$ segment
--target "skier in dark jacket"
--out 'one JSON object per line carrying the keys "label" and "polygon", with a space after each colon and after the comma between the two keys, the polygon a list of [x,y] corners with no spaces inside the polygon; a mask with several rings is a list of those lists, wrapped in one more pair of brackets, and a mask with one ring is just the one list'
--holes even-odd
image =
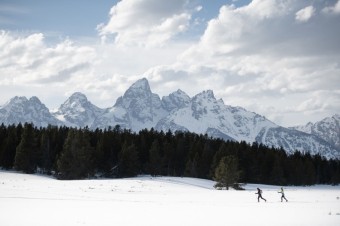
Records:
{"label": "skier in dark jacket", "polygon": [[257,193],[254,194],[258,194],[258,202],[260,202],[260,198],[264,200],[266,203],[266,198],[265,200],[262,196],[262,190],[258,188],[257,189]]}
{"label": "skier in dark jacket", "polygon": [[281,193],[281,202],[282,202],[284,198],[286,201],[287,203],[288,201],[285,196],[283,188],[281,186],[281,191],[277,192],[280,193]]}

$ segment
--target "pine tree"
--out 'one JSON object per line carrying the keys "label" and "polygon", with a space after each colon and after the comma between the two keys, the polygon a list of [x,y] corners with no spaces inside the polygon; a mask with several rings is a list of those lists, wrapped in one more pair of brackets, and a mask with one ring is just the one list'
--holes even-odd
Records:
{"label": "pine tree", "polygon": [[16,170],[22,171],[26,173],[34,173],[35,170],[37,165],[36,152],[37,154],[37,141],[34,132],[33,124],[28,124],[27,122],[24,126],[24,127],[20,142],[16,149],[16,152],[14,166]]}
{"label": "pine tree", "polygon": [[14,165],[15,158],[16,152],[16,148],[19,143],[19,139],[17,136],[17,127],[13,126],[9,126],[6,131],[7,134],[3,137],[4,139],[1,146],[0,147],[1,151],[0,152],[0,166],[1,166],[6,169],[11,169]]}
{"label": "pine tree", "polygon": [[210,170],[213,160],[213,151],[211,145],[212,144],[208,141],[206,141],[201,155],[197,162],[198,166],[198,177],[208,179],[209,174]]}
{"label": "pine tree", "polygon": [[200,159],[199,154],[197,151],[193,159],[191,161],[190,157],[186,165],[185,173],[184,175],[188,177],[198,177],[198,163]]}
{"label": "pine tree", "polygon": [[52,168],[51,153],[51,139],[49,135],[47,130],[45,130],[42,132],[40,144],[41,162],[41,166],[44,171],[50,171]]}
{"label": "pine tree", "polygon": [[170,141],[165,141],[163,145],[164,153],[164,155],[162,159],[162,175],[166,175],[168,176],[172,175],[171,172],[173,171],[174,163],[174,153],[175,153],[174,149],[174,144]]}
{"label": "pine tree", "polygon": [[59,176],[62,179],[80,179],[88,177],[92,175],[93,171],[93,148],[91,147],[87,129],[86,131],[72,129],[68,131],[68,135],[65,141],[63,151],[59,159],[57,164],[58,168]]}
{"label": "pine tree", "polygon": [[137,175],[138,174],[139,166],[140,166],[138,157],[138,153],[135,145],[134,144],[130,144],[130,145],[125,142],[120,153],[119,152],[118,171],[118,176],[121,177],[132,177]]}
{"label": "pine tree", "polygon": [[215,168],[215,173],[214,180],[218,182],[215,184],[215,188],[220,189],[226,188],[228,190],[230,186],[234,186],[238,181],[240,173],[238,169],[238,162],[236,158],[237,157],[231,156],[229,155],[222,158],[219,163],[216,169]]}
{"label": "pine tree", "polygon": [[274,162],[273,167],[271,171],[270,178],[270,182],[273,184],[280,185],[284,185],[285,183],[283,167],[282,168],[281,160],[278,155],[274,158]]}
{"label": "pine tree", "polygon": [[150,173],[152,176],[156,176],[161,174],[161,169],[162,163],[160,153],[160,145],[158,140],[156,138],[152,144],[150,149],[149,152],[149,167]]}

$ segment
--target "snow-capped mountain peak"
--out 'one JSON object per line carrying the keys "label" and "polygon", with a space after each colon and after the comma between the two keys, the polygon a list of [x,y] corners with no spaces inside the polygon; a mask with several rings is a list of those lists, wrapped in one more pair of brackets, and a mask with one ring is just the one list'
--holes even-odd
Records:
{"label": "snow-capped mountain peak", "polygon": [[26,97],[22,96],[16,96],[12,98],[2,107],[6,107],[10,108],[10,107],[15,105],[24,103],[25,102],[29,100]]}
{"label": "snow-capped mountain peak", "polygon": [[162,103],[159,96],[156,94],[152,93],[147,79],[144,78],[139,80],[130,86],[130,88],[126,91],[122,97],[119,97],[113,108],[120,109],[124,109],[127,113],[127,117],[124,117],[130,121],[126,122],[131,126],[131,130],[138,131],[142,129],[154,127],[158,121],[162,118],[166,116],[167,110],[162,107]]}
{"label": "snow-capped mountain peak", "polygon": [[309,123],[304,126],[300,126],[292,127],[292,129],[293,129],[314,135],[326,141],[332,145],[340,150],[340,114],[336,114],[331,117],[327,117],[320,121],[315,123]]}
{"label": "snow-capped mountain peak", "polygon": [[97,107],[90,102],[85,95],[79,92],[76,92],[69,97],[59,108],[57,112],[53,113],[54,116],[65,123],[65,124],[69,126],[80,127],[84,127],[86,126],[91,127],[96,118],[103,113],[104,110]]}
{"label": "snow-capped mountain peak", "polygon": [[7,124],[15,124],[29,122],[27,123],[32,123],[36,126],[40,127],[41,126],[47,126],[48,124],[57,125],[61,125],[62,123],[53,117],[50,113],[47,107],[43,104],[41,102],[37,97],[31,97],[29,100],[25,97],[20,97],[16,96],[0,108],[0,122]]}
{"label": "snow-capped mountain peak", "polygon": [[179,109],[186,106],[190,103],[190,99],[191,99],[186,93],[179,89],[177,91],[172,93],[167,96],[164,96],[162,99],[162,103],[163,107],[169,111],[169,112],[173,110],[174,109]]}
{"label": "snow-capped mountain peak", "polygon": [[82,112],[86,110],[87,105],[90,105],[90,103],[85,95],[79,92],[77,92],[73,94],[60,106],[59,111],[63,113],[67,113],[69,111],[78,112]]}
{"label": "snow-capped mountain peak", "polygon": [[145,78],[141,78],[143,79],[138,80],[134,83],[132,84],[128,90],[142,90],[146,91],[151,92],[151,91],[148,80]]}
{"label": "snow-capped mountain peak", "polygon": [[212,90],[207,90],[205,91],[204,91],[200,93],[193,97],[193,99],[209,99],[216,100],[216,99]]}

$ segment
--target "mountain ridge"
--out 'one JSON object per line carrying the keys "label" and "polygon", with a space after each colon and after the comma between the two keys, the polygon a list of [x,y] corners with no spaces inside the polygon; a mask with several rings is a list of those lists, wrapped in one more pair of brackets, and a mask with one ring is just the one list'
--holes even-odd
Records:
{"label": "mountain ridge", "polygon": [[[319,154],[328,158],[340,158],[340,143],[336,136],[339,129],[339,121],[328,119],[323,125],[322,130],[311,129],[309,131],[319,131],[319,133],[306,133],[307,128],[285,128],[272,122],[265,117],[240,107],[225,105],[222,99],[216,99],[212,90],[203,91],[190,98],[184,91],[179,90],[162,97],[152,92],[147,79],[143,78],[134,83],[118,98],[113,106],[102,109],[91,103],[84,94],[77,92],[71,95],[53,114],[46,107],[37,97],[31,97],[28,101],[27,97],[14,97],[10,101],[0,108],[0,123],[9,124],[24,122],[33,122],[36,126],[63,125],[74,127],[88,127],[92,129],[102,129],[118,125],[122,128],[129,129],[136,132],[146,128],[167,131],[188,131],[203,134],[207,134],[211,137],[237,141],[256,142],[279,148],[283,147],[288,153],[292,153],[296,150],[301,151],[307,151],[313,154]],[[327,127],[333,128],[334,133],[326,134]],[[310,128],[315,124],[309,124]],[[319,124],[316,128],[321,128]]]}

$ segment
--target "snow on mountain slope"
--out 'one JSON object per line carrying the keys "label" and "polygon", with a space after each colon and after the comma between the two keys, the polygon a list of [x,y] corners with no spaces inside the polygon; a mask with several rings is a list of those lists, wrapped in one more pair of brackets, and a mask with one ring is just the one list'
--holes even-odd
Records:
{"label": "snow on mountain slope", "polygon": [[103,114],[104,110],[97,107],[90,102],[84,94],[77,92],[69,97],[59,108],[57,112],[53,113],[55,117],[64,122],[64,124],[68,126],[79,127],[84,127],[86,126],[91,127],[93,123],[99,115]]}
{"label": "snow on mountain slope", "polygon": [[301,125],[293,127],[289,127],[290,129],[294,129],[305,133],[311,134],[312,128],[314,124],[311,122],[309,122],[305,125]]}
{"label": "snow on mountain slope", "polygon": [[37,97],[31,97],[29,100],[25,97],[18,97],[16,96],[0,108],[0,122],[6,125],[23,123],[28,122],[33,124],[38,127],[45,127],[50,124],[55,125],[60,125],[63,123],[58,120],[52,115],[50,113],[47,107],[43,104],[40,101]]}
{"label": "snow on mountain slope", "polygon": [[303,152],[308,152],[313,155],[318,154],[325,157],[329,159],[332,158],[336,158],[340,159],[340,152],[330,144],[316,136],[302,132],[281,127],[277,127],[275,128],[271,128],[266,131],[261,131],[256,138],[256,142],[262,143],[270,147],[272,146],[277,148],[281,147],[289,153],[292,153],[297,150]]}
{"label": "snow on mountain slope", "polygon": [[118,125],[123,129],[129,129],[131,128],[130,123],[130,121],[128,113],[125,108],[119,107],[110,107],[112,108],[105,109],[103,113],[98,117],[95,120],[92,125],[91,129],[101,128],[102,129],[109,127],[109,126],[113,128]]}
{"label": "snow on mountain slope", "polygon": [[283,147],[288,153],[292,153],[297,150],[302,151],[307,151],[313,154],[320,154],[328,158],[340,158],[340,152],[323,140],[315,136],[301,132],[288,129],[279,126],[268,120],[264,117],[239,107],[233,107],[225,105],[222,100],[216,100],[212,91],[208,90],[196,95],[192,98],[190,103],[186,106],[177,110],[173,110],[168,116],[157,124],[156,129],[166,131],[170,129],[171,131],[182,130],[203,134],[207,134],[215,138],[221,138],[227,140],[245,141],[251,143],[256,141],[265,145],[278,148]]}
{"label": "snow on mountain slope", "polygon": [[340,115],[336,113],[333,117],[328,117],[320,121],[313,124],[311,122],[304,126],[300,126],[292,127],[294,129],[300,131],[317,136],[322,139],[326,141],[335,147],[340,150]]}
{"label": "snow on mountain slope", "polygon": [[216,100],[212,91],[208,90],[194,96],[191,101],[187,106],[172,112],[163,120],[158,123],[156,127],[157,130],[167,130],[173,128],[185,128],[189,131],[204,134],[208,132],[210,133],[219,131],[220,135],[224,134],[227,137],[239,141],[243,140],[249,142],[253,142],[260,131],[265,128],[266,129],[278,126],[263,117],[254,113],[245,110],[239,107],[225,106],[222,100]]}
{"label": "snow on mountain slope", "polygon": [[162,100],[162,104],[163,108],[170,112],[171,110],[182,108],[186,106],[190,103],[190,98],[186,93],[179,89],[175,92],[172,93],[168,96],[163,97]]}

